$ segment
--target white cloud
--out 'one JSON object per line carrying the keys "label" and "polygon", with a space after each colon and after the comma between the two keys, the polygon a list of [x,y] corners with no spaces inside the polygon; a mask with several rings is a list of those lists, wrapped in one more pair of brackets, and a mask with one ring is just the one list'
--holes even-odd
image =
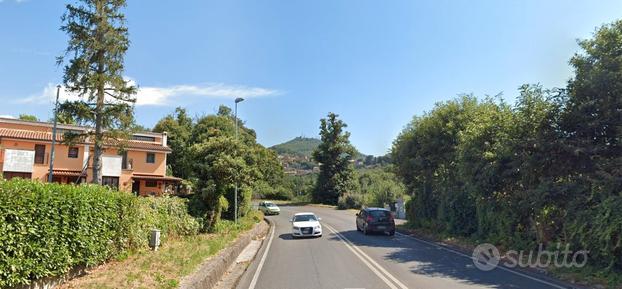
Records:
{"label": "white cloud", "polygon": [[[199,97],[217,99],[234,99],[238,97],[247,98],[253,98],[280,95],[280,91],[266,88],[237,85],[230,85],[219,83],[209,83],[198,85],[175,85],[166,87],[146,86],[140,87],[136,95],[137,101],[136,106],[157,105],[169,105],[173,104],[177,105],[181,98],[194,97]],[[56,85],[49,83],[39,93],[17,100],[18,103],[27,104],[52,104],[56,96]],[[60,101],[81,99],[78,95],[61,88]],[[130,78],[125,78],[133,84],[136,83]]]}

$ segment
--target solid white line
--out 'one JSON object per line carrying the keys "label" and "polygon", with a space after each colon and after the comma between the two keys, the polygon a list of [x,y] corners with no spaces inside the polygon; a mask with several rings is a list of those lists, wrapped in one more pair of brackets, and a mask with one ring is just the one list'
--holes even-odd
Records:
{"label": "solid white line", "polygon": [[250,289],[254,289],[261,271],[264,264],[274,236],[276,229],[276,223],[274,223],[271,229],[272,229],[271,235],[263,255],[250,283],[249,288]]}
{"label": "solid white line", "polygon": [[[504,265],[500,265],[495,268],[497,268],[507,272],[523,277],[527,278],[534,281],[560,289],[566,289],[569,288],[549,282],[520,272],[511,269],[503,266]],[[431,242],[424,240],[408,235],[396,232],[396,234],[407,237],[422,243],[450,252],[472,260],[473,260],[473,257],[453,249]]]}
{"label": "solid white line", "polygon": [[335,234],[338,238],[342,240],[348,249],[356,256],[374,273],[392,289],[398,289],[398,287],[397,287],[393,284],[372,265],[355,250],[352,247],[340,234],[325,224],[322,225],[326,227]]}
{"label": "solid white line", "polygon": [[350,246],[359,253],[365,258],[372,264],[374,265],[398,286],[402,289],[408,289],[408,287],[407,287],[380,265],[376,262],[359,248],[344,236],[338,232],[333,228],[330,226],[326,224],[323,225],[325,226],[334,233],[348,245]]}

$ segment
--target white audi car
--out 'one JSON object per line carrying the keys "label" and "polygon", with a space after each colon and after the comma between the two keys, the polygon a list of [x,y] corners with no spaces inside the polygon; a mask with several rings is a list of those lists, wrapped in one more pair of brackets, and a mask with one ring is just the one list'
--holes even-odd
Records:
{"label": "white audi car", "polygon": [[293,216],[291,220],[292,224],[292,238],[301,237],[322,237],[322,227],[320,223],[321,218],[319,218],[313,213],[307,212],[302,213],[297,213]]}

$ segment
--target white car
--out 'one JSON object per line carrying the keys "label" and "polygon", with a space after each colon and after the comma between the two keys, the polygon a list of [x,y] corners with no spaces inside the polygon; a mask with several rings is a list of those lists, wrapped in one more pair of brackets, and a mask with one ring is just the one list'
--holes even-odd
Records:
{"label": "white car", "polygon": [[321,218],[319,218],[313,213],[307,212],[302,213],[297,213],[293,216],[291,220],[292,224],[292,238],[301,237],[322,237],[322,227],[320,223]]}
{"label": "white car", "polygon": [[267,202],[261,201],[258,206],[261,211],[266,215],[279,215],[280,213],[280,209],[277,205],[272,202]]}

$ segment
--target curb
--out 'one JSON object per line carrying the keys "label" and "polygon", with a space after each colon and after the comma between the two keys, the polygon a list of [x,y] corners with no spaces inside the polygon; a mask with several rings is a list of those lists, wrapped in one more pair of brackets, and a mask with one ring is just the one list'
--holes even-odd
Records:
{"label": "curb", "polygon": [[264,217],[264,221],[257,224],[249,231],[242,234],[229,246],[223,249],[215,255],[203,262],[195,272],[181,279],[179,288],[184,289],[212,289],[220,281],[222,277],[227,271],[231,264],[233,264],[238,256],[250,242],[253,239],[266,234],[270,226]]}
{"label": "curb", "polygon": [[[231,288],[237,288],[237,285],[238,287],[240,281],[247,271],[249,267],[261,251],[261,249],[265,247],[265,244],[262,240],[262,243],[259,248],[251,260],[248,265],[244,266],[243,273],[236,278],[233,283],[233,287]],[[268,236],[270,232],[270,231],[274,225],[274,221],[268,219],[264,217],[264,221],[268,224],[268,227],[264,234],[266,237],[266,241],[269,237]]]}

